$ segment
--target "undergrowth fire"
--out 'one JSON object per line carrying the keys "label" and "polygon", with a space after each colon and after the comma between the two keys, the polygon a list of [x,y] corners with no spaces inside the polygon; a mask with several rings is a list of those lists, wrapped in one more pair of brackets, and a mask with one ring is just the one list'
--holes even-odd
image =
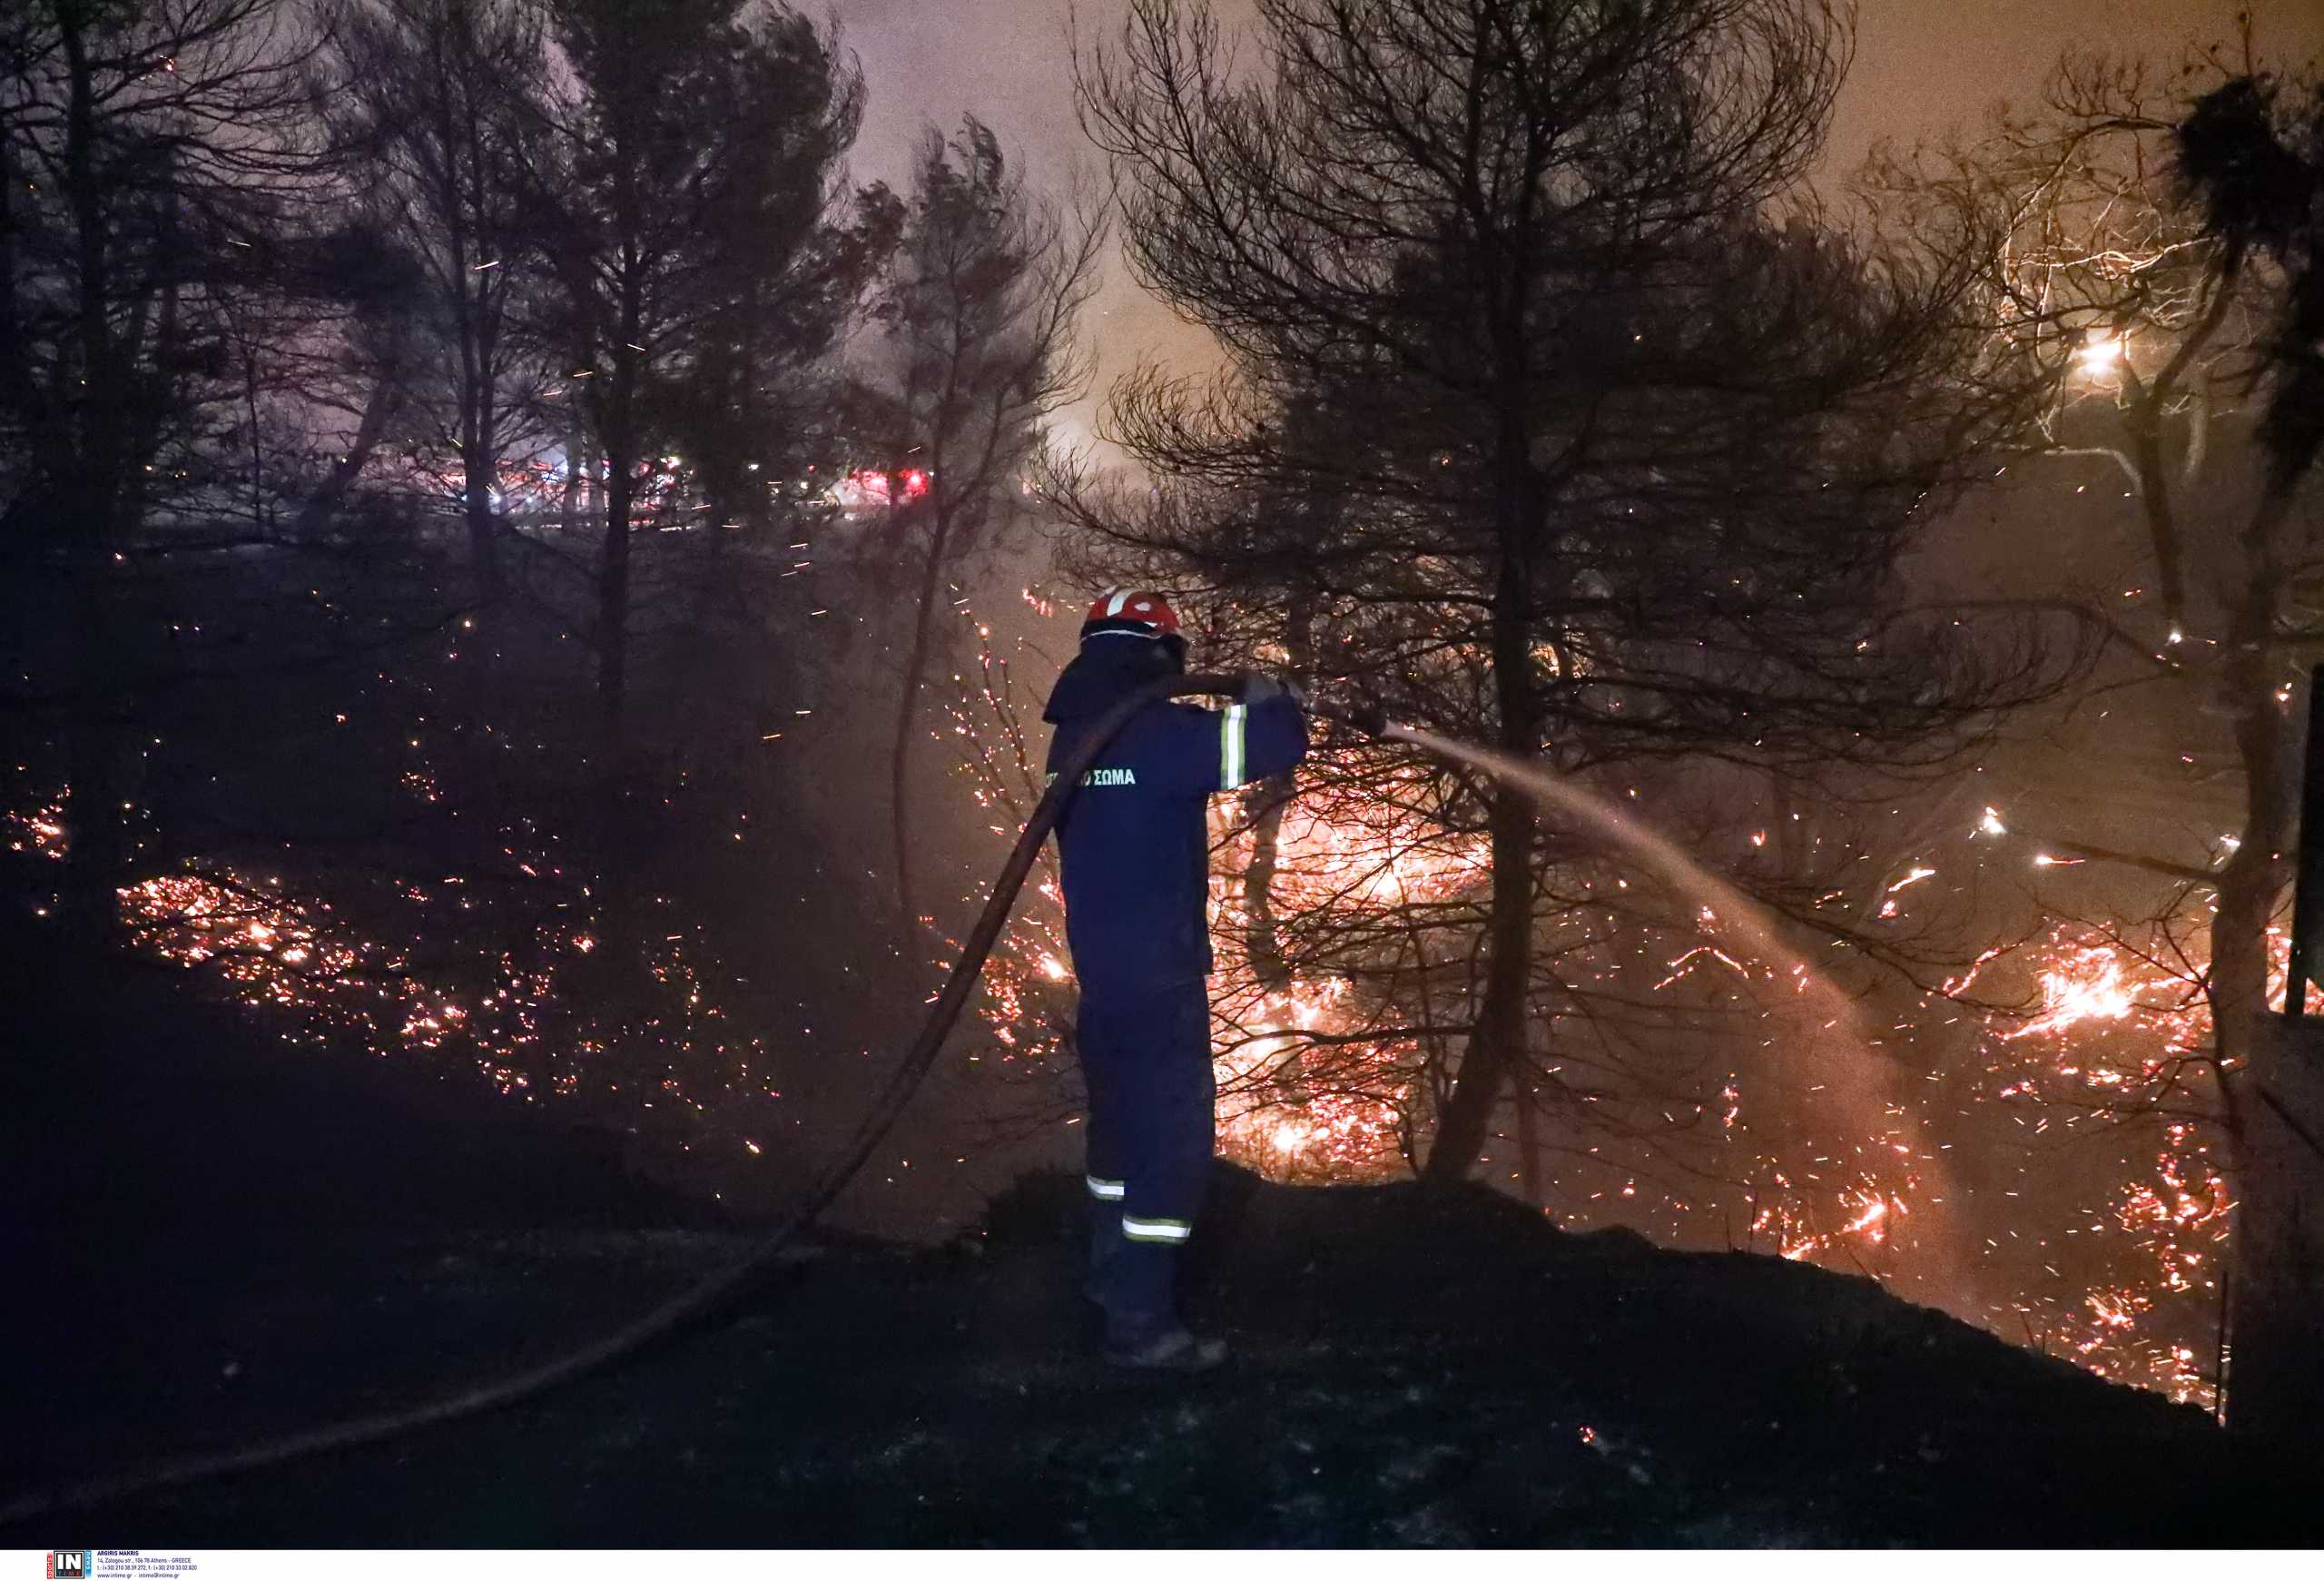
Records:
{"label": "undergrowth fire", "polygon": [[[1923,996],[1914,1025],[1970,1019],[1974,1064],[1931,1070],[1854,1134],[1837,1134],[1777,1067],[1786,1042],[1818,1033],[1802,1019],[1793,967],[1757,960],[1709,914],[1656,901],[1651,882],[1594,855],[1563,875],[1563,894],[1629,913],[1612,928],[1580,906],[1543,925],[1551,1015],[1533,1082],[1540,1109],[1492,1154],[1505,1184],[1574,1230],[1628,1225],[1670,1245],[1760,1250],[1873,1277],[2104,1375],[2201,1403],[2215,1396],[2218,1320],[2233,1206],[2221,1155],[2216,1072],[2207,1058],[2200,915],[2166,915],[2138,935],[2072,924],[1991,950]],[[752,1105],[777,1095],[763,1042],[721,1008],[720,967],[700,929],[672,928],[632,962],[609,962],[590,886],[512,830],[503,852],[515,890],[445,875],[324,900],[288,879],[212,865],[145,879],[121,892],[121,915],[143,950],[211,977],[294,1042],[344,1038],[377,1052],[465,1061],[502,1095],[583,1101],[684,1116],[675,1146],[741,1146],[759,1157]],[[1449,829],[1426,772],[1326,761],[1297,797],[1265,785],[1216,810],[1211,920],[1217,960],[1214,1031],[1223,1151],[1272,1178],[1315,1182],[1383,1181],[1410,1169],[1473,985],[1452,943],[1479,926],[1489,864],[1484,835]],[[1070,1080],[1072,986],[1055,873],[1041,874],[985,974],[981,1031],[961,1060],[1037,1096]],[[1039,794],[1038,756],[988,630],[980,660],[956,687],[949,729],[991,833],[1012,839]],[[1619,999],[1692,1059],[1649,1069],[1624,1062],[1592,1018]],[[70,836],[69,796],[58,793],[7,815],[12,849],[34,859],[59,856]],[[649,1008],[601,1015],[593,972],[641,970]],[[1944,886],[1934,855],[1884,888],[1879,917]],[[425,755],[402,777],[402,795],[428,802],[438,793]],[[1915,1033],[1882,1057],[1913,1069]]]}

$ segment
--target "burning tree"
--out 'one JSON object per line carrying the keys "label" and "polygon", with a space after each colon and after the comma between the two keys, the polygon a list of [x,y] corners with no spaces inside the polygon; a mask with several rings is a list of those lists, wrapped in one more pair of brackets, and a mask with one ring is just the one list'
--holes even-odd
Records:
{"label": "burning tree", "polygon": [[[2257,371],[2254,306],[2267,289],[2175,186],[2172,143],[2186,107],[2184,77],[2165,80],[2143,65],[2069,62],[2053,79],[2047,118],[2002,121],[1984,145],[1883,173],[1881,185],[1973,228],[1995,232],[1975,301],[1991,334],[1976,378],[2043,391],[2043,403],[2019,443],[2086,494],[2093,459],[2119,475],[2119,486],[2100,497],[2131,499],[2140,539],[2112,545],[2102,577],[2073,591],[2112,606],[2118,638],[2107,680],[2128,688],[2133,725],[2143,696],[2165,710],[2160,764],[2167,773],[2226,748],[2240,783],[2240,808],[2220,807],[2220,820],[2240,825],[2190,850],[2127,851],[2104,830],[2057,828],[2056,849],[2083,858],[2133,857],[2157,876],[2194,881],[2216,891],[2210,988],[2221,1059],[2238,1059],[2264,1005],[2267,938],[2292,831],[2287,707],[2301,645],[2295,611],[2317,553],[2290,530],[2280,488],[2253,492],[2248,464],[2249,411],[2241,399]],[[2218,512],[2187,508],[2192,499],[2249,501],[2242,532],[2218,530]],[[2222,740],[2188,717],[2227,722]]]}
{"label": "burning tree", "polygon": [[[1969,611],[1911,608],[1895,571],[2012,404],[1941,377],[1965,355],[1955,312],[1977,253],[1956,236],[1872,247],[1826,228],[1804,192],[1848,44],[1845,22],[1809,0],[1599,9],[1446,0],[1264,0],[1262,79],[1228,82],[1217,19],[1203,5],[1142,0],[1116,45],[1084,58],[1084,117],[1124,182],[1128,258],[1143,282],[1219,337],[1232,368],[1206,389],[1147,370],[1114,390],[1113,434],[1167,485],[1148,503],[1061,466],[1049,489],[1094,560],[1201,598],[1228,654],[1361,688],[1398,716],[1670,811],[1701,814],[1704,839],[1779,778],[1792,795],[1835,788],[1846,773],[1940,765],[1992,710],[2037,695],[2061,673],[2023,623],[1969,635]],[[1731,1064],[1644,1024],[1688,1013],[1651,997],[1725,904],[1644,879],[1590,827],[1545,824],[1523,792],[1403,750],[1356,753],[1337,812],[1361,828],[1356,803],[1384,807],[1377,915],[1335,901],[1308,940],[1284,923],[1279,947],[1333,963],[1361,1003],[1348,1046],[1398,1052],[1434,1118],[1430,1175],[1465,1174],[1511,1091],[1590,1131],[1708,1131]],[[1818,1068],[1866,1093],[1853,1048]]]}
{"label": "burning tree", "polygon": [[[2037,928],[2041,1010],[2030,1024],[2056,1052],[2055,1068],[2026,1089],[2127,1126],[2165,1181],[2210,1181],[2202,1189],[2167,1188],[2204,1229],[2221,1236],[2242,1124],[2238,1096],[2256,1053],[2283,952],[2278,915],[2295,832],[2298,738],[2290,713],[2302,669],[2319,655],[2315,609],[2324,544],[2294,507],[2316,454],[2311,251],[2317,166],[2302,161],[2274,79],[2253,77],[2248,40],[2240,71],[2216,56],[2171,74],[2140,62],[2070,59],[2054,74],[2042,114],[2001,116],[1981,143],[1886,163],[1876,184],[1922,223],[1994,234],[1974,301],[1989,336],[1974,379],[2044,393],[2007,469],[2059,500],[2047,566],[2016,566],[2012,579],[2105,609],[2115,637],[2087,702],[1994,756],[2006,793],[1986,824],[2041,872],[2040,906],[2064,920],[2061,936]],[[2219,1260],[2182,1258],[2157,1290],[2200,1298],[2206,1324],[2219,1311]],[[2116,1008],[2111,1016],[2063,1013],[2050,997],[2068,984]],[[2099,1025],[2118,1022],[2107,1043],[2138,1042],[2136,1054],[2098,1057]],[[2127,1330],[2151,1300],[2117,1300],[2110,1326]],[[2125,1201],[2158,1201],[2156,1187],[2134,1182]],[[2083,585],[2057,582],[2063,565],[2089,568]],[[2137,995],[2113,994],[2124,973],[2147,984]],[[2210,1355],[2188,1377],[2217,1381]]]}

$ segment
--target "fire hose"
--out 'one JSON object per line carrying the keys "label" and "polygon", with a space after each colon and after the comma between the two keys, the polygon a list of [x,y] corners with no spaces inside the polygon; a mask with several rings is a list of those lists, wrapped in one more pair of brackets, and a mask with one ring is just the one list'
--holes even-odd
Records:
{"label": "fire hose", "polygon": [[921,1031],[849,1142],[799,1203],[738,1262],[695,1283],[615,1332],[524,1369],[413,1406],[300,1431],[251,1445],[192,1455],[83,1480],[0,1503],[0,1525],[380,1442],[505,1408],[608,1368],[718,1312],[778,1269],[783,1256],[837,1200],[901,1116],[931,1069],[974,987],[1039,850],[1085,774],[1131,717],[1150,703],[1179,696],[1239,696],[1246,676],[1196,674],[1161,678],[1128,695],[1108,711],[1062,764],[1022,830]]}

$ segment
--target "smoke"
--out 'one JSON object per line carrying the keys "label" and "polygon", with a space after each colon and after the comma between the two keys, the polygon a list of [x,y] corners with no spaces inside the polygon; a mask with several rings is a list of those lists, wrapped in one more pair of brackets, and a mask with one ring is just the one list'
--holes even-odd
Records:
{"label": "smoke", "polygon": [[[1822,183],[1838,193],[1879,140],[1907,145],[1975,122],[1996,98],[2031,104],[2061,54],[2094,47],[2171,60],[2190,45],[2232,39],[2239,12],[2250,11],[2263,47],[2286,59],[2324,49],[2324,15],[2309,0],[2075,0],[2033,7],[2014,0],[1861,0],[1858,52],[1837,111]],[[1118,30],[1128,0],[975,0],[975,4],[937,4],[932,0],[833,0],[833,10],[866,74],[870,103],[852,163],[855,179],[904,184],[914,143],[924,125],[953,126],[965,111],[990,124],[1036,183],[1062,198],[1093,158],[1075,120],[1068,24],[1092,42]],[[1082,329],[1099,356],[1093,393],[1066,414],[1081,434],[1091,432],[1106,385],[1144,357],[1186,372],[1216,367],[1218,354],[1205,332],[1185,323],[1139,290],[1115,257]],[[1229,25],[1246,25],[1256,14],[1255,0],[1211,0]]]}

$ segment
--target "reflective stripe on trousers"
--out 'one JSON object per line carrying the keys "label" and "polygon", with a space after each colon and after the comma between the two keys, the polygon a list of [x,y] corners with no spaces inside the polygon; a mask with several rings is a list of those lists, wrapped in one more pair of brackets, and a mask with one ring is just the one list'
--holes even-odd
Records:
{"label": "reflective stripe on trousers", "polygon": [[[1123,1334],[1153,1329],[1175,1321],[1176,1265],[1187,1248],[1207,1181],[1213,1153],[1215,1090],[1205,984],[1196,978],[1124,999],[1084,993],[1078,1010],[1078,1043],[1089,1101],[1085,1178],[1099,1240],[1115,1249],[1110,1259],[1098,1254],[1100,1302]],[[1121,1197],[1098,1197],[1097,1188],[1122,1182]],[[1111,1223],[1100,1210],[1119,1210]]]}

